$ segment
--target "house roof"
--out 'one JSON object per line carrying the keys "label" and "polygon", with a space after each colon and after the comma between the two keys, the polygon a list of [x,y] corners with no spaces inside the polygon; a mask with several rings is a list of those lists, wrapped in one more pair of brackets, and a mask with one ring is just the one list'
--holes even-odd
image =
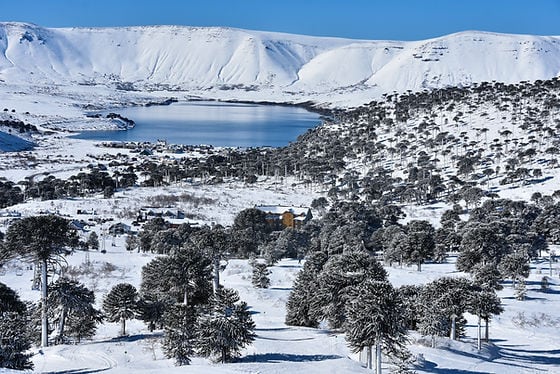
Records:
{"label": "house roof", "polygon": [[280,215],[286,212],[290,212],[296,216],[305,216],[309,213],[310,209],[309,207],[304,207],[282,206],[266,206],[262,205],[260,206],[255,206],[255,208],[264,212],[268,214],[276,215]]}

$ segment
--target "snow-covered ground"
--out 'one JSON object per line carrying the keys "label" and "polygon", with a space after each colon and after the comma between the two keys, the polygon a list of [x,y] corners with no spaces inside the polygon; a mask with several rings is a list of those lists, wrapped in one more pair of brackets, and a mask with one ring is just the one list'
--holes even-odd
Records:
{"label": "snow-covered ground", "polygon": [[[326,330],[284,326],[285,304],[294,280],[302,265],[295,260],[283,260],[271,268],[271,287],[267,289],[255,289],[251,284],[251,268],[246,260],[230,260],[221,277],[224,285],[239,290],[242,299],[248,302],[256,324],[257,340],[245,350],[239,363],[220,365],[197,357],[189,367],[176,368],[171,360],[165,358],[160,347],[161,332],[149,333],[145,325],[139,321],[130,321],[127,326],[128,338],[117,338],[119,326],[115,323],[106,323],[99,328],[96,337],[79,345],[63,345],[34,350],[33,360],[36,372],[82,372],[105,371],[117,373],[137,372],[238,373],[336,373],[367,372],[360,364],[356,355],[350,353],[344,340],[344,335]],[[558,336],[560,295],[557,264],[553,272],[550,291],[541,292],[539,282],[541,277],[548,274],[548,263],[533,263],[528,285],[527,301],[516,301],[509,285],[500,293],[506,311],[492,320],[490,327],[491,342],[484,345],[481,353],[476,350],[476,318],[468,316],[467,336],[458,342],[439,337],[436,349],[430,348],[427,340],[413,334],[410,349],[416,355],[423,355],[423,364],[415,369],[420,373],[511,373],[560,372],[560,340]],[[128,282],[139,287],[141,267],[155,256],[128,252],[124,248],[124,237],[117,237],[112,247],[112,239],[106,238],[107,253],[89,252],[89,260],[93,264],[95,276],[81,276],[81,281],[96,291],[98,307],[104,294],[116,283]],[[421,284],[445,275],[456,275],[452,258],[449,264],[426,264],[421,274],[412,268],[388,268],[390,281],[396,286],[404,284]],[[9,268],[0,280],[13,288],[26,300],[37,300],[40,292],[29,289],[32,271]],[[82,267],[86,259],[84,252],[77,252],[67,259],[71,266]],[[116,266],[116,270],[105,272],[101,270],[106,262]]]}

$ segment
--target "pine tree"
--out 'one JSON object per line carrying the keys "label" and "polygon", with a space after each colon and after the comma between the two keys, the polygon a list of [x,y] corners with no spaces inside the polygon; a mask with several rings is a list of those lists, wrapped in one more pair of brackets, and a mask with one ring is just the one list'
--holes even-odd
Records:
{"label": "pine tree", "polygon": [[201,250],[191,243],[191,245],[186,246],[176,251],[170,255],[156,258],[142,268],[142,281],[141,288],[142,294],[153,294],[158,296],[158,298],[171,297],[177,302],[182,302],[190,305],[205,304],[212,293],[212,288],[211,281],[212,277],[211,270],[211,261]]}
{"label": "pine tree", "polygon": [[0,283],[0,368],[6,368],[19,370],[32,369],[33,365],[29,358],[33,355],[24,352],[31,348],[32,336],[29,314],[25,304],[21,302],[17,293],[2,283]]}
{"label": "pine tree", "polygon": [[7,230],[5,242],[1,249],[0,259],[12,258],[18,255],[32,259],[40,264],[41,268],[41,303],[42,307],[41,328],[41,345],[45,348],[48,344],[48,276],[47,271],[49,262],[57,262],[63,254],[67,252],[69,248],[76,247],[78,243],[78,239],[76,233],[70,229],[68,220],[54,215],[47,216],[34,216],[25,218],[14,223]]}
{"label": "pine tree", "polygon": [[217,293],[209,314],[202,315],[199,319],[198,328],[197,351],[203,356],[215,358],[223,363],[228,362],[239,356],[241,349],[250,344],[255,338],[254,330],[255,325],[252,319],[246,303],[240,300],[237,291],[229,289],[220,289]]}
{"label": "pine tree", "polygon": [[136,316],[138,309],[138,294],[136,288],[130,284],[126,283],[120,283],[113,287],[109,293],[108,293],[103,301],[103,309],[109,322],[121,322],[121,328],[120,335],[125,337],[126,320],[134,318]]}
{"label": "pine tree", "polygon": [[17,312],[10,311],[0,312],[0,368],[4,368],[20,370],[33,369],[33,363],[29,360],[34,354],[24,353],[31,348],[31,340],[29,325],[29,320],[26,313],[22,314]]}
{"label": "pine tree", "polygon": [[473,289],[470,293],[470,299],[468,303],[467,310],[478,317],[478,349],[480,349],[481,333],[481,327],[480,323],[481,319],[485,321],[485,340],[489,341],[489,322],[492,315],[497,315],[503,312],[500,299],[493,290],[477,289]]}
{"label": "pine tree", "polygon": [[87,245],[88,249],[97,250],[99,249],[99,238],[97,233],[93,231],[89,236],[86,243],[87,243]]}
{"label": "pine tree", "polygon": [[75,311],[68,315],[66,323],[65,334],[66,336],[74,338],[75,342],[80,343],[82,339],[90,338],[94,336],[96,332],[98,324],[102,322],[103,318],[103,313],[92,306],[81,310]]}
{"label": "pine tree", "polygon": [[425,285],[422,290],[419,297],[419,301],[422,306],[422,310],[418,326],[420,334],[432,336],[432,344],[435,340],[435,336],[449,336],[453,339],[461,335],[462,327],[462,316],[469,304],[470,296],[473,286],[468,279],[462,278],[442,277],[431,282]]}
{"label": "pine tree", "polygon": [[[346,305],[346,319],[344,327],[348,344],[355,353],[361,352],[365,348],[376,347],[376,373],[381,374],[381,350],[385,351],[390,356],[397,357],[403,353],[407,339],[401,302],[398,292],[393,288],[389,282],[367,279],[353,289],[352,296]],[[371,360],[368,359],[368,365],[371,369]]]}
{"label": "pine tree", "polygon": [[427,221],[413,220],[406,225],[406,236],[403,257],[408,264],[416,264],[418,271],[421,271],[421,264],[427,259],[433,257],[435,246],[434,236],[435,238],[435,228]]}
{"label": "pine tree", "polygon": [[[85,326],[88,325],[89,329],[95,331],[95,326],[99,318],[100,313],[93,308],[95,300],[94,293],[83,285],[74,280],[62,277],[57,280],[51,287],[49,297],[49,308],[55,315],[55,319],[58,323],[58,329],[57,342],[64,342],[64,336],[67,317],[72,316],[74,321],[80,318]],[[89,335],[86,330],[82,330],[80,336]],[[74,330],[77,326],[73,326]]]}
{"label": "pine tree", "polygon": [[164,319],[165,332],[162,347],[167,357],[175,360],[175,364],[179,366],[190,364],[191,358],[195,353],[196,325],[197,314],[193,306],[181,304],[176,304],[169,307],[165,312]]}
{"label": "pine tree", "polygon": [[139,312],[138,318],[148,324],[148,328],[150,332],[154,331],[157,325],[164,326],[164,315],[169,306],[173,305],[174,301],[172,298],[157,294],[143,294],[138,304]]}
{"label": "pine tree", "polygon": [[328,258],[327,254],[323,252],[315,252],[308,257],[304,264],[303,268],[298,274],[286,305],[287,312],[285,321],[287,325],[313,327],[317,327],[319,323],[318,319],[311,313],[311,301],[319,287],[317,278]]}
{"label": "pine tree", "polygon": [[319,288],[312,298],[311,305],[313,315],[327,320],[331,328],[341,328],[345,319],[345,305],[349,298],[349,291],[355,286],[357,286],[366,280],[374,280],[383,281],[387,279],[387,274],[379,262],[372,255],[360,250],[337,255],[331,256],[325,264],[318,278],[318,282]]}
{"label": "pine tree", "polygon": [[252,279],[252,283],[254,287],[259,288],[268,288],[270,285],[270,280],[269,275],[271,273],[266,264],[260,263],[255,263],[253,267]]}

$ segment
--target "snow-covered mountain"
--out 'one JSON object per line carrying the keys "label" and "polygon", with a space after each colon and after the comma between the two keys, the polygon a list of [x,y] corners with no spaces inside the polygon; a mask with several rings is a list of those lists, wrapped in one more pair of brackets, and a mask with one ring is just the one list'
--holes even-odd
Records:
{"label": "snow-covered mountain", "polygon": [[560,37],[497,34],[481,32],[464,32],[433,39],[413,42],[356,40],[315,37],[224,28],[201,28],[174,26],[111,28],[72,28],[54,29],[19,23],[0,23],[0,83],[22,85],[114,85],[120,88],[146,90],[180,90],[202,92],[222,91],[251,92],[254,99],[277,101],[300,101],[364,103],[387,92],[419,91],[428,88],[465,85],[470,83],[495,80],[509,83],[551,78],[560,75]]}

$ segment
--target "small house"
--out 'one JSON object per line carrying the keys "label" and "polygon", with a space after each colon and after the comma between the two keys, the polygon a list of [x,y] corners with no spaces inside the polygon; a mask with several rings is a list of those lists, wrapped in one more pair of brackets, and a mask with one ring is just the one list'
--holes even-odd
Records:
{"label": "small house", "polygon": [[312,219],[311,209],[307,207],[279,206],[255,206],[255,208],[266,213],[266,219],[272,230],[282,230],[285,228],[299,228]]}

